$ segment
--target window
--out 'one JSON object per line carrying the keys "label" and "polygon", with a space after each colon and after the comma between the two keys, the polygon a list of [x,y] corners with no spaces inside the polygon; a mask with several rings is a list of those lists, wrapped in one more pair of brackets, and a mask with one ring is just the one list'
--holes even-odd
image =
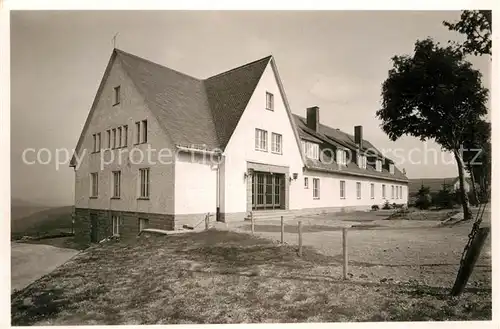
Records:
{"label": "window", "polygon": [[361,199],[361,182],[357,182],[356,185],[357,199]]}
{"label": "window", "polygon": [[142,168],[144,169],[140,169],[140,198],[149,198],[149,168]]}
{"label": "window", "polygon": [[146,143],[148,142],[147,127],[147,120],[143,120],[142,123],[142,143]]}
{"label": "window", "polygon": [[374,199],[375,190],[375,186],[374,183],[371,183],[370,188],[370,195],[371,199]]}
{"label": "window", "polygon": [[345,181],[341,180],[340,183],[340,197],[341,199],[345,199],[345,192],[346,194],[345,187]]}
{"label": "window", "polygon": [[272,93],[266,92],[266,109],[269,110],[274,111],[274,95]]}
{"label": "window", "polygon": [[139,122],[136,122],[136,144],[145,143],[147,143],[148,138],[147,137],[147,120],[143,120]]}
{"label": "window", "polygon": [[403,193],[402,186],[400,186],[400,198],[403,199]]}
{"label": "window", "polygon": [[143,218],[139,218],[139,232],[143,231],[144,229],[148,228],[149,224],[149,219]]}
{"label": "window", "polygon": [[101,148],[101,133],[97,133],[92,135],[93,137],[93,153],[100,152]]}
{"label": "window", "polygon": [[93,139],[93,151],[94,153],[97,152],[97,135],[95,134],[92,135]]}
{"label": "window", "polygon": [[367,159],[365,155],[358,155],[358,166],[363,169],[366,169],[367,163]]}
{"label": "window", "polygon": [[255,132],[255,149],[261,151],[266,151],[267,153],[267,131],[259,129],[256,129]]}
{"label": "window", "polygon": [[307,141],[301,141],[304,154],[309,158],[318,160],[319,158],[319,146],[318,144]]}
{"label": "window", "polygon": [[116,216],[112,216],[112,222],[113,236],[119,236],[120,218],[121,217]]}
{"label": "window", "polygon": [[120,103],[120,86],[118,86],[114,88],[114,104],[112,105],[116,105]]}
{"label": "window", "polygon": [[381,160],[376,160],[376,171],[377,171],[381,172],[382,170],[382,164]]}
{"label": "window", "polygon": [[385,199],[386,197],[386,188],[385,184],[382,184],[382,198]]}
{"label": "window", "polygon": [[113,186],[113,192],[112,194],[113,198],[120,198],[121,190],[121,172],[119,171],[113,171],[113,183],[112,188]]}
{"label": "window", "polygon": [[391,174],[394,174],[395,170],[395,168],[394,164],[390,164],[389,166],[389,170]]}
{"label": "window", "polygon": [[124,126],[123,127],[123,141],[122,146],[126,147],[128,142],[128,126],[126,125]]}
{"label": "window", "polygon": [[118,148],[122,146],[122,127],[118,127],[117,130],[117,146]]}
{"label": "window", "polygon": [[136,138],[135,143],[138,144],[140,143],[140,126],[141,126],[140,122],[136,122],[135,124],[136,128]]}
{"label": "window", "polygon": [[304,177],[304,188],[307,189],[309,188],[308,179],[308,177]]}
{"label": "window", "polygon": [[395,193],[395,198],[398,199],[399,199],[399,187],[398,186],[394,187],[396,188]]}
{"label": "window", "polygon": [[91,173],[91,194],[90,196],[95,198],[98,197],[98,174],[96,171],[95,173]]}
{"label": "window", "polygon": [[272,133],[272,146],[271,150],[273,153],[282,154],[282,134]]}
{"label": "window", "polygon": [[112,129],[112,147],[113,149],[116,148],[116,129]]}
{"label": "window", "polygon": [[391,185],[391,199],[394,199],[394,185]]}
{"label": "window", "polygon": [[315,199],[319,199],[320,197],[320,183],[318,178],[313,178],[313,198]]}
{"label": "window", "polygon": [[108,143],[107,144],[107,148],[110,149],[111,147],[111,130],[107,130],[107,139]]}
{"label": "window", "polygon": [[346,166],[347,164],[347,151],[343,149],[337,149],[336,153],[337,155],[337,164],[340,164]]}

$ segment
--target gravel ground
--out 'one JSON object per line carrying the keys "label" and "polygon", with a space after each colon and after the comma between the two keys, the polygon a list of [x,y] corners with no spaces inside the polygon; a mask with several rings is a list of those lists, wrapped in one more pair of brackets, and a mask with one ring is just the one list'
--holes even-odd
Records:
{"label": "gravel ground", "polygon": [[[363,225],[368,226],[348,229],[348,242],[349,272],[352,278],[376,282],[401,282],[414,281],[425,285],[447,287],[452,285],[456,276],[462,251],[466,243],[472,223],[464,223],[450,227],[438,227],[439,222],[431,221],[386,220],[379,219],[353,222],[343,220],[327,220],[324,215],[303,220],[303,244],[314,248],[325,255],[331,256],[338,261],[338,266],[332,268],[327,275],[342,276],[342,234],[338,226]],[[469,287],[491,288],[491,239],[489,236],[468,284]],[[279,221],[268,220],[256,222],[255,231],[258,236],[274,240],[281,240]],[[286,221],[284,243],[298,245],[297,224],[298,219]],[[231,228],[237,231],[250,232],[249,222],[241,226]]]}

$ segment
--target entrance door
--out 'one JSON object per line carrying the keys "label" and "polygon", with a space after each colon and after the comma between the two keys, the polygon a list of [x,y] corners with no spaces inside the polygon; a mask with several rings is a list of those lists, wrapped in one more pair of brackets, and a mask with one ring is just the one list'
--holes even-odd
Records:
{"label": "entrance door", "polygon": [[97,214],[92,214],[91,212],[90,217],[90,239],[92,243],[97,243],[98,241],[98,223]]}
{"label": "entrance door", "polygon": [[258,172],[254,172],[252,179],[252,210],[267,209],[278,209],[282,208],[282,198],[283,196],[282,189],[284,182],[284,174],[278,174]]}

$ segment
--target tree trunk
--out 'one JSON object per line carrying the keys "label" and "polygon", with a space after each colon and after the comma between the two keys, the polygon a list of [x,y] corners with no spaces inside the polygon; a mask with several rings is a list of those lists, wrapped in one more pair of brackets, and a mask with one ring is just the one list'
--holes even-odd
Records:
{"label": "tree trunk", "polygon": [[460,190],[459,190],[464,216],[464,220],[468,220],[472,218],[472,213],[470,209],[469,201],[468,196],[465,190],[465,171],[463,159],[461,155],[459,150],[455,150],[454,153],[458,168],[460,186]]}
{"label": "tree trunk", "polygon": [[471,182],[472,186],[471,186],[473,194],[474,200],[472,200],[472,201],[475,206],[479,205],[480,202],[479,201],[478,190],[477,192],[475,177],[474,172],[470,163],[468,165],[469,170],[468,171],[470,175],[471,179]]}

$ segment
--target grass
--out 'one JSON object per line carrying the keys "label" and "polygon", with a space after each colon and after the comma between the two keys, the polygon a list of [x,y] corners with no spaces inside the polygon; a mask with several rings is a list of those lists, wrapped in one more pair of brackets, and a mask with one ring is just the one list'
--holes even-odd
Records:
{"label": "grass", "polygon": [[12,325],[139,324],[206,323],[305,322],[366,321],[470,320],[491,319],[491,292],[487,290],[466,291],[460,298],[450,298],[446,289],[356,281],[343,282],[337,277],[328,274],[330,267],[339,265],[335,259],[305,247],[303,258],[299,258],[294,247],[277,245],[269,240],[234,232],[212,230],[204,233],[192,233],[176,236],[147,236],[125,241],[112,241],[89,248],[59,268],[22,290],[13,294],[11,299]]}

